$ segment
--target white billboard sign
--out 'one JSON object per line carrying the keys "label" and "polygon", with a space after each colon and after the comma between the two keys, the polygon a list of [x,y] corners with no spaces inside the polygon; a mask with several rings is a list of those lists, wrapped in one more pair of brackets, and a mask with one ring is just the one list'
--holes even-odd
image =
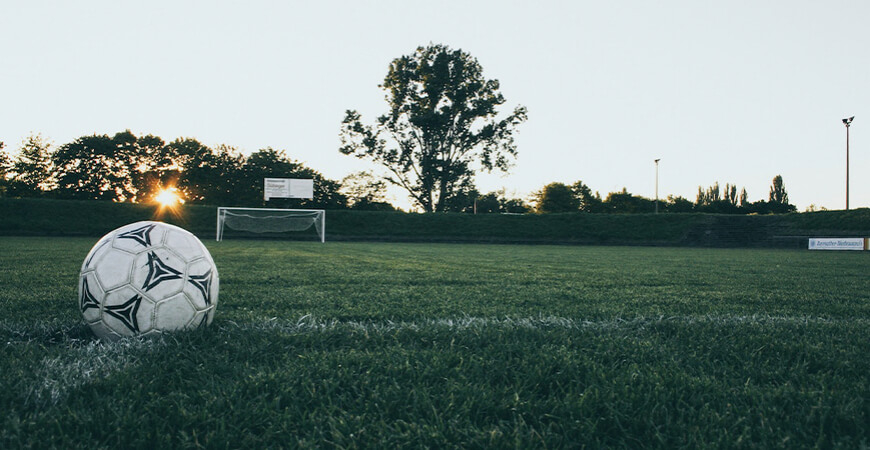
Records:
{"label": "white billboard sign", "polygon": [[864,238],[809,238],[809,250],[867,250],[867,240]]}
{"label": "white billboard sign", "polygon": [[313,199],[313,180],[309,179],[264,178],[264,199],[268,201],[271,198],[288,198]]}

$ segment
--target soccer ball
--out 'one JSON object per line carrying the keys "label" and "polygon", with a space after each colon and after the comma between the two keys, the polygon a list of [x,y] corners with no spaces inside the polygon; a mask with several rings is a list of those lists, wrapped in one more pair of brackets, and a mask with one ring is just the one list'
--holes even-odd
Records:
{"label": "soccer ball", "polygon": [[78,288],[79,307],[86,322],[97,336],[106,341],[113,341],[126,336],[153,335],[176,330],[191,329],[210,324],[213,320],[218,299],[219,281],[217,269],[207,249],[193,234],[179,227],[160,222],[142,221],[121,227],[107,234],[96,243],[85,259],[81,269]]}

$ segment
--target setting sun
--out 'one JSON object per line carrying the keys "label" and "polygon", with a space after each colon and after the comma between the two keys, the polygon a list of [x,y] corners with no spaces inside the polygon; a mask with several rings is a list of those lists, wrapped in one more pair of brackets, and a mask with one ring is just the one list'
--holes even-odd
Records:
{"label": "setting sun", "polygon": [[169,188],[161,191],[155,196],[155,201],[164,207],[170,207],[174,206],[178,204],[183,204],[184,200],[177,194],[177,188]]}

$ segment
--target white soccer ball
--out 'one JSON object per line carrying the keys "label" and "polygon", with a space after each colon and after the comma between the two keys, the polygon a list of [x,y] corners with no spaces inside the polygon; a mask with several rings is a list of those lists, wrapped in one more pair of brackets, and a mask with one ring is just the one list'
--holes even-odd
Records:
{"label": "white soccer ball", "polygon": [[178,330],[191,329],[210,324],[213,320],[218,299],[219,281],[217,269],[209,252],[196,236],[181,228],[161,222],[143,221],[121,227],[107,234],[96,243],[85,259],[80,272],[78,295],[80,309],[85,320],[97,336],[104,340],[113,341],[126,336],[151,335]]}

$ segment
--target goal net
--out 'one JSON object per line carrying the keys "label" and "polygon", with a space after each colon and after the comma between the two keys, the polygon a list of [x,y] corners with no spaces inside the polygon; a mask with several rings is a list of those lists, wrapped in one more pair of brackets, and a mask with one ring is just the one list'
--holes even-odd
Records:
{"label": "goal net", "polygon": [[216,240],[221,241],[224,236],[224,230],[229,229],[257,233],[275,233],[298,232],[314,228],[321,242],[325,242],[325,210],[319,210],[279,209],[257,208],[218,207],[217,220]]}

